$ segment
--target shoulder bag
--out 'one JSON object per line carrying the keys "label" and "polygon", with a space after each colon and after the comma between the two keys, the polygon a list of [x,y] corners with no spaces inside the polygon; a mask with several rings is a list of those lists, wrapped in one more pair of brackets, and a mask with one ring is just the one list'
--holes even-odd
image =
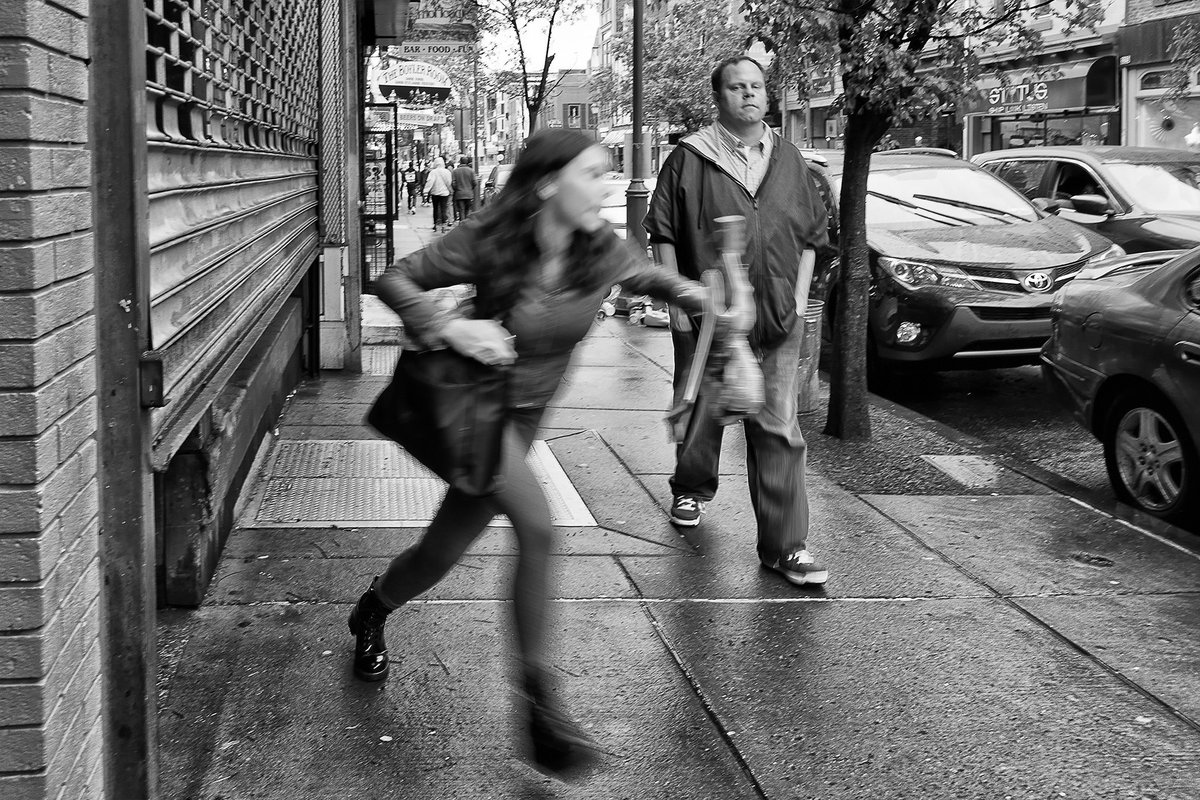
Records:
{"label": "shoulder bag", "polygon": [[503,487],[503,476],[499,474],[503,431],[506,419],[508,394],[508,368],[488,366],[448,348],[428,351],[405,350],[399,359],[391,382],[375,401],[367,416],[367,423],[400,445],[417,460],[457,490],[472,496],[484,496],[496,493]]}

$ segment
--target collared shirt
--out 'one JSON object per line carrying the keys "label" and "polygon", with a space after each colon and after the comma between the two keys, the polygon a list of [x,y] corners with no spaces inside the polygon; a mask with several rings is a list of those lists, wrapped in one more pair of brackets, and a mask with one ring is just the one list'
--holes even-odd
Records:
{"label": "collared shirt", "polygon": [[719,151],[721,166],[739,181],[752,195],[756,193],[767,171],[773,145],[773,135],[769,128],[763,123],[763,136],[756,145],[747,145],[717,121],[715,127],[722,145]]}

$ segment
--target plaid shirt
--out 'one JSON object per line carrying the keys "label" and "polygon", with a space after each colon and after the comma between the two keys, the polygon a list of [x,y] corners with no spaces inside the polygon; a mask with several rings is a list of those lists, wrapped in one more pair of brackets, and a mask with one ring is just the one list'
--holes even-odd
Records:
{"label": "plaid shirt", "polygon": [[767,171],[773,145],[773,134],[763,123],[763,136],[756,145],[746,145],[717,121],[715,125],[720,140],[723,146],[720,150],[721,166],[739,181],[752,195],[756,193]]}

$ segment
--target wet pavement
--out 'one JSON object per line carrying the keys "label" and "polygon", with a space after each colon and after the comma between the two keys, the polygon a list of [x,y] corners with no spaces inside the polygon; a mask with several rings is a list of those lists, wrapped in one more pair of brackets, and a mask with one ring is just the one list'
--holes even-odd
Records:
{"label": "wet pavement", "polygon": [[[672,454],[662,416],[669,402],[670,334],[611,319],[599,324],[584,345],[545,425],[544,470],[568,522],[575,491],[596,524],[565,524],[555,548],[554,663],[566,707],[606,750],[600,766],[581,781],[562,784],[527,766],[509,684],[512,637],[507,598],[515,552],[508,528],[491,526],[444,582],[388,619],[389,642],[395,662],[388,682],[367,685],[352,678],[346,615],[371,577],[422,531],[387,520],[421,516],[426,488],[359,421],[387,377],[327,373],[299,388],[279,421],[271,454],[263,461],[203,606],[162,613],[161,745],[162,797],[194,799],[289,798],[853,798],[1200,798],[1200,561],[1186,543],[1082,504],[884,401],[873,406],[874,442],[850,445],[820,435],[820,413],[801,417],[810,441],[815,550],[832,570],[826,590],[801,590],[758,568],[742,438],[735,428],[727,436],[721,490],[699,528],[680,533],[663,513]],[[311,448],[307,469],[286,457],[287,446]],[[398,225],[417,243],[421,214]],[[306,501],[286,512],[274,510],[292,494]],[[373,361],[384,374],[390,350]]]}

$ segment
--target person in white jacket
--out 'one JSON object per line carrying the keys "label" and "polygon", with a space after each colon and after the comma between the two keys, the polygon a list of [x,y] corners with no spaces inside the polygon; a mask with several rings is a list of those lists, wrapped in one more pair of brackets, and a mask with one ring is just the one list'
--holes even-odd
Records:
{"label": "person in white jacket", "polygon": [[444,232],[446,228],[449,202],[452,191],[452,172],[446,168],[444,159],[438,156],[434,161],[425,186],[426,194],[430,197],[433,204],[433,230],[440,230]]}

